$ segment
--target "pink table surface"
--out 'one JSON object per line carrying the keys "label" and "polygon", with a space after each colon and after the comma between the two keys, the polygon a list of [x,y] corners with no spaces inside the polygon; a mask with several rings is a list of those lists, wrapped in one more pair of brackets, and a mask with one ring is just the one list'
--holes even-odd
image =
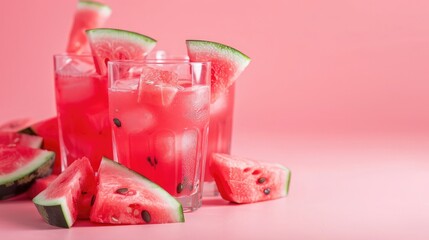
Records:
{"label": "pink table surface", "polygon": [[186,222],[178,224],[127,226],[97,226],[85,221],[78,221],[72,229],[64,229],[53,227],[43,222],[30,201],[5,201],[0,203],[0,231],[2,240],[11,239],[415,239],[429,239],[429,138],[414,135],[357,136],[290,136],[286,138],[282,136],[266,138],[261,135],[254,138],[235,138],[234,147],[235,153],[276,162],[280,162],[292,169],[292,182],[289,196],[283,199],[253,204],[239,205],[229,203],[217,197],[205,199],[202,208],[195,212],[185,214]]}

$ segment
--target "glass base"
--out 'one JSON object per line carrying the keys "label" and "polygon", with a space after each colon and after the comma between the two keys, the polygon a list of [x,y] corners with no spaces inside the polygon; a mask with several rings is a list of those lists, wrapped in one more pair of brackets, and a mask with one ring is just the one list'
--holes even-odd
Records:
{"label": "glass base", "polygon": [[202,203],[202,198],[201,193],[198,193],[198,192],[188,196],[175,197],[176,199],[177,200],[182,204],[183,212],[192,212],[196,210],[201,207]]}
{"label": "glass base", "polygon": [[215,182],[213,181],[209,182],[204,182],[203,195],[205,197],[211,197],[218,196],[220,195],[217,187]]}

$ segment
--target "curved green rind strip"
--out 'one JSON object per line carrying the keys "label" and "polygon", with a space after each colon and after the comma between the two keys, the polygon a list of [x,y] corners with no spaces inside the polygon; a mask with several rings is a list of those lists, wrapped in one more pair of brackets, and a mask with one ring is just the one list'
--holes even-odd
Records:
{"label": "curved green rind strip", "polygon": [[92,29],[86,30],[86,34],[88,35],[90,39],[94,39],[100,37],[114,37],[120,39],[128,39],[133,40],[138,43],[145,43],[151,45],[155,44],[158,41],[148,36],[135,32],[120,29],[108,28],[95,28],[97,29]]}
{"label": "curved green rind strip", "polygon": [[20,182],[19,181],[26,177],[30,177],[33,173],[36,174],[34,177],[43,177],[43,176],[42,172],[46,172],[46,171],[39,170],[40,168],[43,169],[47,168],[49,171],[54,161],[55,156],[54,152],[44,150],[40,150],[41,152],[40,154],[35,157],[33,161],[32,161],[24,167],[15,171],[15,172],[0,177],[0,185],[6,184],[7,185],[11,185],[16,181]]}
{"label": "curved green rind strip", "polygon": [[105,157],[103,157],[101,162],[100,169],[103,164],[112,165],[118,168],[121,168],[133,175],[139,178],[144,182],[150,186],[156,194],[161,195],[163,199],[165,199],[168,204],[173,206],[177,206],[177,222],[185,222],[184,214],[183,211],[183,207],[179,201],[178,201],[165,190],[161,187],[147,178],[140,174],[124,166]]}
{"label": "curved green rind strip", "polygon": [[252,59],[251,58],[240,51],[234,48],[227,45],[216,42],[204,40],[186,40],[186,44],[189,46],[193,46],[208,47],[216,49],[220,51],[225,51],[241,57],[244,60],[250,61]]}

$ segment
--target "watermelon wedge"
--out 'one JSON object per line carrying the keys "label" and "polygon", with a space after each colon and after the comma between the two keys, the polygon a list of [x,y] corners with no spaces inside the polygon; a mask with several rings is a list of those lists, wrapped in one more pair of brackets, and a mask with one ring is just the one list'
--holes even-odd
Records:
{"label": "watermelon wedge", "polygon": [[53,163],[54,153],[49,151],[19,146],[8,146],[0,145],[0,200],[12,197],[24,192],[34,183],[35,179],[47,176],[51,173],[51,167]]}
{"label": "watermelon wedge", "polygon": [[224,154],[215,153],[212,157],[212,161],[210,167],[211,172],[221,195],[225,200],[237,203],[250,203],[275,199],[287,196],[289,188],[291,174],[289,169],[279,164],[269,163],[253,160],[246,158]]}
{"label": "watermelon wedge", "polygon": [[104,4],[93,1],[84,1],[80,0],[82,1],[78,1],[77,8],[75,13],[73,25],[69,36],[69,40],[67,48],[67,52],[70,53],[79,54],[88,50],[89,50],[88,41],[85,34],[85,30],[95,28],[102,27],[107,20],[111,14],[111,8]]}
{"label": "watermelon wedge", "polygon": [[78,217],[80,211],[89,212],[90,202],[87,200],[92,198],[91,194],[95,194],[96,182],[94,172],[91,166],[90,161],[86,158],[82,158],[75,161],[62,173],[43,191],[36,196],[33,201],[44,221],[51,225],[61,227],[68,228],[72,226]]}
{"label": "watermelon wedge", "polygon": [[43,138],[38,136],[34,136],[25,134],[10,132],[0,132],[0,144],[4,145],[15,146],[23,146],[33,148],[39,148],[41,147],[43,142]]}
{"label": "watermelon wedge", "polygon": [[187,49],[190,60],[198,62],[207,61],[211,62],[212,71],[211,72],[211,99],[213,103],[222,93],[226,92],[248,65],[251,60],[249,57],[238,50],[229,46],[215,42],[200,40],[186,40]]}
{"label": "watermelon wedge", "polygon": [[48,187],[57,177],[57,175],[53,174],[49,175],[49,176],[41,178],[35,180],[34,184],[30,187],[26,193],[28,198],[31,199],[32,199],[37,196],[37,195]]}
{"label": "watermelon wedge", "polygon": [[86,32],[90,45],[97,71],[100,75],[105,75],[107,71],[107,62],[111,60],[139,60],[144,59],[147,54],[155,47],[157,41],[150,37],[134,32],[119,29],[105,28],[89,29]]}
{"label": "watermelon wedge", "polygon": [[182,206],[179,202],[159,186],[135,172],[121,165],[106,158],[103,158],[99,170],[99,181],[98,190],[91,213],[90,218],[91,222],[114,224],[140,224],[163,223],[184,222],[184,218]]}
{"label": "watermelon wedge", "polygon": [[53,174],[61,174],[61,154],[59,142],[59,136],[58,121],[57,117],[52,117],[32,124],[29,126],[20,130],[19,132],[22,133],[39,136],[43,138],[43,143],[41,148],[44,149],[55,152],[55,160],[53,168]]}

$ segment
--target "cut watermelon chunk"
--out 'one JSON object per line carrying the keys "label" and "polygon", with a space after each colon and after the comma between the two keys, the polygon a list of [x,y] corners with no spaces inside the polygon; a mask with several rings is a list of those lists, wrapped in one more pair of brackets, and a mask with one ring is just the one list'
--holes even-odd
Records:
{"label": "cut watermelon chunk", "polygon": [[83,0],[79,1],[78,0],[77,9],[75,13],[73,25],[70,33],[69,40],[67,48],[67,52],[72,53],[78,54],[84,52],[89,49],[88,42],[87,38],[85,34],[85,30],[95,28],[101,27],[111,15],[111,11],[110,7],[104,4],[92,1],[81,1]]}
{"label": "cut watermelon chunk", "polygon": [[35,197],[41,192],[47,188],[57,177],[57,175],[53,174],[50,175],[42,178],[40,178],[35,180],[34,184],[30,187],[26,193],[29,199],[33,199]]}
{"label": "cut watermelon chunk", "polygon": [[211,62],[211,99],[213,103],[222,93],[226,92],[229,88],[249,64],[251,60],[248,56],[237,50],[229,46],[220,43],[201,40],[187,40],[186,42],[188,54],[191,61],[202,62],[207,61]]}
{"label": "cut watermelon chunk", "polygon": [[42,146],[43,138],[38,136],[35,136],[24,134],[9,132],[0,132],[0,144],[4,145],[15,146],[22,146],[34,148],[39,148]]}
{"label": "cut watermelon chunk", "polygon": [[91,166],[90,161],[86,158],[82,158],[75,161],[62,173],[43,191],[34,198],[33,201],[44,221],[51,225],[61,227],[68,228],[73,225],[81,211],[89,212],[88,208],[90,208],[88,200],[90,195],[91,194],[95,193],[96,183],[94,172]]}
{"label": "cut watermelon chunk", "polygon": [[289,190],[290,178],[291,174],[289,169],[279,164],[269,163],[257,161],[242,157],[232,156],[225,154],[213,154],[210,169],[220,193],[222,197],[226,200],[237,203],[250,203],[275,199],[287,196]]}
{"label": "cut watermelon chunk", "polygon": [[51,168],[53,163],[54,153],[49,151],[19,146],[0,146],[0,200],[12,197],[24,192],[33,184],[35,179],[47,176],[51,173]]}
{"label": "cut watermelon chunk", "polygon": [[39,136],[43,138],[43,143],[41,148],[44,149],[55,152],[55,160],[53,168],[53,174],[61,174],[61,153],[59,143],[59,138],[58,121],[57,117],[53,117],[48,119],[40,121],[35,123],[30,126],[20,130],[21,133],[24,133]]}
{"label": "cut watermelon chunk", "polygon": [[101,75],[105,75],[107,72],[106,70],[107,62],[111,60],[139,60],[144,59],[147,54],[156,46],[156,40],[147,36],[134,32],[119,29],[103,28],[99,28],[97,29],[91,29],[86,31],[97,70]]}
{"label": "cut watermelon chunk", "polygon": [[97,195],[90,216],[90,220],[98,223],[121,224],[136,224],[163,223],[184,222],[184,218],[182,206],[179,202],[159,186],[135,172],[117,163],[103,157],[99,171],[99,182]]}

